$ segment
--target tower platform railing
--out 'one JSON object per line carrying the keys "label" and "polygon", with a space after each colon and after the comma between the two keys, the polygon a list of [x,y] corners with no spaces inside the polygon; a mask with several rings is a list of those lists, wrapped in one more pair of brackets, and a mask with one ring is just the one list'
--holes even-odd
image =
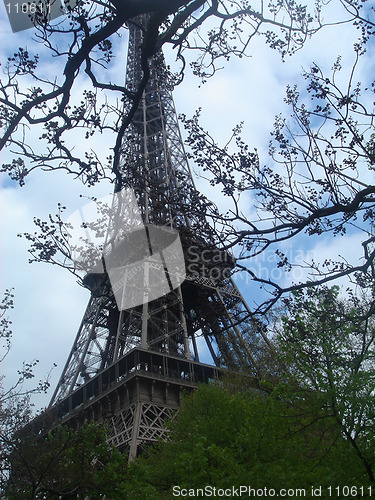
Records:
{"label": "tower platform railing", "polygon": [[[212,383],[220,379],[226,370],[207,364],[186,359],[168,354],[137,347],[130,351],[66,397],[42,413],[31,422],[32,432],[43,432],[43,428],[49,430],[72,419],[81,422],[85,420],[106,420],[104,408],[110,409],[111,414],[115,412],[115,406],[122,408],[124,397],[128,405],[135,402],[140,397],[144,400],[175,405],[177,408],[180,403],[181,395],[184,390],[189,392],[202,384]],[[152,389],[145,391],[139,390],[144,386]],[[103,418],[98,418],[100,412]]]}

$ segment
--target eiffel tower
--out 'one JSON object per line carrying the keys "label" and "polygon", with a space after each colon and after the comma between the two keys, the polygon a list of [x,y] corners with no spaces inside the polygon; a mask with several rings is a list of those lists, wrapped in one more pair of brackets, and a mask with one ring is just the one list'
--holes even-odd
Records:
{"label": "eiffel tower", "polygon": [[[160,297],[120,310],[106,275],[87,274],[84,282],[91,291],[91,297],[67,361],[51,401],[49,409],[60,422],[74,421],[78,424],[85,419],[106,423],[109,430],[108,442],[121,449],[128,449],[130,461],[150,443],[166,436],[165,420],[173,417],[180,404],[182,391],[195,389],[199,383],[208,383],[218,377],[221,370],[245,368],[256,377],[259,373],[259,343],[268,341],[252,327],[250,311],[230,275],[236,263],[227,252],[219,250],[212,230],[205,218],[200,196],[195,187],[185,153],[163,55],[159,52],[148,62],[150,77],[132,121],[123,138],[120,169],[122,186],[133,188],[145,227],[174,227],[181,239],[186,269],[186,280]],[[127,89],[135,92],[143,76],[141,54],[143,34],[142,25],[148,19],[144,17],[129,23],[129,43],[126,79]]]}

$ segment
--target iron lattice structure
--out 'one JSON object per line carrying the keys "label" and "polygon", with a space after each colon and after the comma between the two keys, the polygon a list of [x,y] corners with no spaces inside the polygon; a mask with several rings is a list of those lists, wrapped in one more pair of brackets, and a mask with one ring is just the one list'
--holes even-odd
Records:
{"label": "iron lattice structure", "polygon": [[[260,342],[267,342],[266,338],[260,339],[249,319],[250,311],[230,275],[234,262],[230,255],[217,249],[213,233],[205,218],[187,161],[163,56],[159,52],[149,63],[150,77],[133,120],[123,139],[121,159],[121,174],[123,185],[134,189],[145,226],[159,225],[175,228],[180,233],[186,266],[186,279],[181,285],[158,299],[124,310],[119,311],[108,283],[99,290],[87,279],[92,295],[60,379],[49,406],[61,420],[69,419],[83,409],[85,417],[106,421],[110,428],[109,441],[119,447],[130,447],[130,458],[134,457],[142,445],[165,435],[164,420],[170,418],[179,405],[181,390],[185,388],[191,390],[200,382],[207,382],[217,376],[217,369],[244,367],[257,376]],[[143,31],[138,23],[129,23],[129,44],[127,68],[127,89],[136,91],[143,76],[140,57]],[[210,352],[211,365],[202,363],[202,352]]]}

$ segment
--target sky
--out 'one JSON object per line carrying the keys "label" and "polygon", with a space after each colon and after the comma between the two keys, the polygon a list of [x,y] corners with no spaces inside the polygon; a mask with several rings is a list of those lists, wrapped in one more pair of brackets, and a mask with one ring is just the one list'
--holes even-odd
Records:
{"label": "sky", "polygon": [[[34,231],[33,217],[47,218],[49,213],[55,213],[58,201],[67,206],[67,215],[83,205],[80,195],[101,197],[113,191],[107,182],[90,190],[63,172],[53,173],[39,172],[31,174],[22,189],[2,173],[0,177],[0,234],[1,238],[0,289],[15,287],[15,308],[11,315],[14,333],[11,352],[1,368],[6,376],[6,383],[13,381],[22,362],[38,359],[39,363],[35,370],[36,379],[41,378],[57,363],[50,376],[51,389],[47,395],[38,395],[34,400],[37,408],[47,405],[68,356],[89,299],[89,292],[78,285],[75,277],[62,269],[44,264],[28,264],[28,242],[16,235],[20,233]],[[352,48],[359,34],[350,24],[325,28],[307,42],[301,51],[282,62],[278,53],[266,47],[262,38],[255,39],[250,47],[251,57],[240,60],[233,59],[203,86],[189,71],[184,81],[173,93],[177,112],[191,117],[198,107],[202,107],[201,122],[222,145],[228,140],[235,125],[244,120],[244,137],[251,148],[257,148],[263,162],[267,162],[267,148],[275,116],[280,113],[289,115],[284,99],[286,85],[298,83],[303,87],[302,70],[315,62],[328,71],[341,54],[344,72],[350,69],[354,58]],[[291,254],[312,252],[319,257],[350,255],[358,243],[356,235],[349,235],[344,246],[341,240],[322,239],[311,243],[309,249],[301,243],[292,246],[286,245],[285,250]],[[7,21],[3,3],[0,9],[0,30],[2,59],[21,45],[33,46],[32,30],[19,33],[12,33]],[[197,186],[222,208],[227,208],[227,202],[218,190],[209,186],[195,166],[191,164]],[[370,46],[358,72],[358,79],[366,79],[374,70],[373,50]],[[269,260],[273,257],[268,254],[252,264],[261,273],[278,272]],[[251,283],[238,281],[239,287],[250,305],[257,299]],[[331,20],[341,15],[332,8],[327,15]],[[60,70],[52,60],[48,67],[50,72]],[[173,55],[167,50],[166,55],[167,62],[173,65]],[[126,49],[126,36],[121,42],[121,51]],[[6,151],[1,157],[2,162],[6,157]],[[124,59],[120,59],[119,64],[124,64]]]}

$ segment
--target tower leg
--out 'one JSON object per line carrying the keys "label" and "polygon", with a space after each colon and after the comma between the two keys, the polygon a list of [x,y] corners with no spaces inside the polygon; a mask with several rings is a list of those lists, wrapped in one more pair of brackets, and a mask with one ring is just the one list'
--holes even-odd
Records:
{"label": "tower leg", "polygon": [[133,424],[131,439],[130,443],[129,458],[129,462],[135,459],[137,455],[137,450],[139,442],[139,436],[141,417],[142,407],[142,403],[138,401],[135,408]]}

